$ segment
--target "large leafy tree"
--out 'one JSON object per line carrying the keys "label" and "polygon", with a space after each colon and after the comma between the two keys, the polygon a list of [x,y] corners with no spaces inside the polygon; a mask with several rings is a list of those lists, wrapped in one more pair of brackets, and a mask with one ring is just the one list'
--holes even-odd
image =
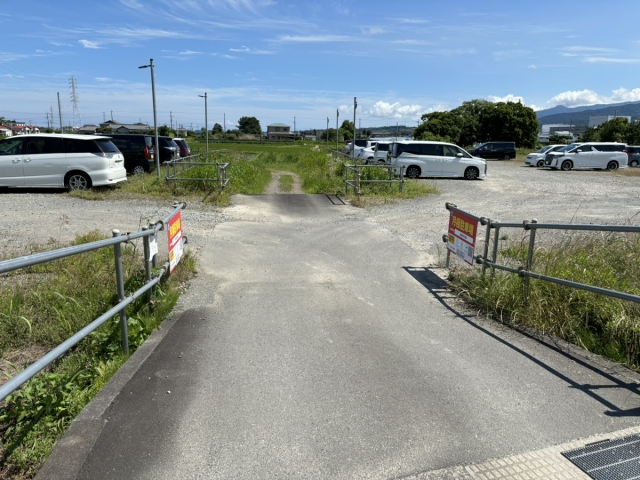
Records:
{"label": "large leafy tree", "polygon": [[539,124],[535,112],[530,108],[523,105],[519,102],[499,102],[494,104],[493,108],[486,109],[481,117],[481,128],[486,137],[486,140],[498,141],[502,140],[515,142],[517,147],[526,148],[533,148],[537,141],[538,128]]}
{"label": "large leafy tree", "polygon": [[239,131],[245,134],[250,134],[261,135],[261,127],[259,122],[256,117],[249,117],[243,116],[238,120],[238,124],[237,126]]}
{"label": "large leafy tree", "polygon": [[217,123],[215,123],[213,127],[212,132],[214,134],[223,133],[223,129],[221,125]]}
{"label": "large leafy tree", "polygon": [[627,141],[627,135],[629,128],[628,118],[622,117],[618,117],[602,123],[598,128],[599,140],[605,142],[620,142],[622,143]]}
{"label": "large leafy tree", "polygon": [[580,141],[585,142],[595,142],[600,141],[600,136],[599,132],[596,128],[590,127],[588,127],[582,134],[580,137]]}

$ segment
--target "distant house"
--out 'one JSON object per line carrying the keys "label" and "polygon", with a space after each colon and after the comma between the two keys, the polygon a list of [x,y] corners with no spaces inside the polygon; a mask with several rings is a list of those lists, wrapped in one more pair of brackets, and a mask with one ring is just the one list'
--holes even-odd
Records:
{"label": "distant house", "polygon": [[148,124],[138,123],[133,124],[120,124],[116,129],[114,125],[110,128],[116,133],[125,133],[123,134],[132,133],[146,133],[152,128]]}
{"label": "distant house", "polygon": [[0,125],[0,137],[8,137],[12,136],[12,132],[11,128],[4,126]]}
{"label": "distant house", "polygon": [[99,124],[100,129],[114,129],[121,125],[121,123],[116,121],[110,120]]}
{"label": "distant house", "polygon": [[78,129],[77,128],[77,133],[80,134],[96,134],[96,133],[99,128],[98,126],[94,125],[83,125],[83,126]]}
{"label": "distant house", "polygon": [[40,133],[39,127],[35,126],[28,126],[23,123],[17,123],[11,126],[11,130],[13,135],[27,135],[33,133]]}
{"label": "distant house", "polygon": [[291,127],[288,125],[280,123],[275,123],[267,126],[267,137],[268,141],[292,141],[295,137],[294,133],[290,131]]}

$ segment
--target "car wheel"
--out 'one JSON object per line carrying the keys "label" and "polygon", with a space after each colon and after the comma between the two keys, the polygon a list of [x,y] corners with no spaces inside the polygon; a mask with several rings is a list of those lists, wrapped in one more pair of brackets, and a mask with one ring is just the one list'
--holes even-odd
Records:
{"label": "car wheel", "polygon": [[616,171],[618,168],[618,163],[614,161],[610,161],[607,166],[607,170],[612,171]]}
{"label": "car wheel", "polygon": [[89,177],[85,173],[79,172],[73,172],[67,176],[65,184],[66,188],[71,191],[78,190],[88,190],[91,186],[91,181]]}
{"label": "car wheel", "polygon": [[636,160],[632,160],[629,165],[632,167],[638,167],[638,161]]}
{"label": "car wheel", "polygon": [[411,166],[407,168],[406,172],[406,176],[410,178],[416,179],[416,178],[420,177],[421,171],[419,167],[415,166]]}
{"label": "car wheel", "polygon": [[137,175],[144,174],[146,171],[143,165],[136,165],[133,169],[132,173],[135,175]]}
{"label": "car wheel", "polygon": [[562,163],[561,168],[564,171],[570,171],[572,168],[572,162],[568,160],[566,160]]}
{"label": "car wheel", "polygon": [[469,167],[465,170],[464,174],[464,178],[468,180],[474,180],[478,178],[479,176],[479,171],[477,168],[473,167]]}
{"label": "car wheel", "polygon": [[506,155],[502,158],[507,161],[510,160],[511,157],[508,155]]}
{"label": "car wheel", "polygon": [[543,167],[544,165],[544,160],[539,160],[536,165],[538,167]]}

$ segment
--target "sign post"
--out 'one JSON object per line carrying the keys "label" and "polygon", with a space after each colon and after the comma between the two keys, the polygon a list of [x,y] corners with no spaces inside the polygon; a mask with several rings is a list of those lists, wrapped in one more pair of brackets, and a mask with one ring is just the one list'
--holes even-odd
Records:
{"label": "sign post", "polygon": [[447,250],[463,259],[468,264],[473,265],[477,231],[478,227],[478,220],[451,207],[450,212],[450,219],[448,233]]}
{"label": "sign post", "polygon": [[183,253],[183,241],[182,243],[183,236],[182,232],[181,211],[178,211],[169,221],[167,227],[168,235],[170,270],[170,274],[172,273],[182,257]]}

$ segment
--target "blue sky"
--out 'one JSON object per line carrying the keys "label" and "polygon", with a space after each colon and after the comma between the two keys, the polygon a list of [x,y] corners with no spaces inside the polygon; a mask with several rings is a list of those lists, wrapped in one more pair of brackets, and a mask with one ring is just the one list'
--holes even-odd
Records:
{"label": "blue sky", "polygon": [[257,116],[262,126],[279,121],[292,125],[295,117],[297,129],[325,128],[327,116],[335,126],[336,109],[340,109],[340,121],[353,118],[353,96],[358,97],[357,116],[363,127],[401,124],[414,125],[424,112],[454,108],[467,99],[518,99],[538,110],[560,104],[571,106],[640,100],[640,33],[633,25],[640,12],[638,0],[618,0],[611,9],[596,1],[455,1],[413,0],[394,2],[374,0],[309,1],[265,0],[163,0],[41,1],[15,2],[0,0],[0,28],[4,35],[0,55],[0,116],[46,126],[46,112],[53,106],[57,123],[57,91],[61,98],[64,125],[73,121],[69,82],[72,75],[77,81],[80,117],[74,123],[97,123],[112,116],[119,122],[153,122],[149,69],[137,69],[155,59],[158,124],[170,124],[170,111],[174,122],[196,129],[204,125],[204,99],[197,97],[207,92],[209,128],[226,116],[228,129],[242,116]]}

